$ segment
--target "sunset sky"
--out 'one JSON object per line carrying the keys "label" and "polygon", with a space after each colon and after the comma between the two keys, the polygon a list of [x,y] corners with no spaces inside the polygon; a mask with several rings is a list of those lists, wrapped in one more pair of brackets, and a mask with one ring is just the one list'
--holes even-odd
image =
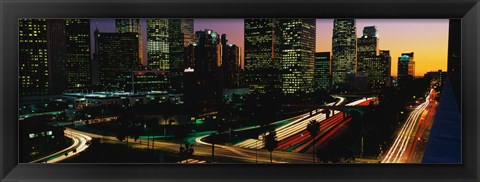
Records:
{"label": "sunset sky", "polygon": [[[397,76],[397,62],[400,55],[405,52],[415,52],[414,59],[416,63],[416,76],[422,76],[429,71],[436,71],[440,69],[446,72],[447,66],[448,28],[448,19],[430,19],[426,20],[422,19],[356,19],[357,37],[361,37],[363,28],[362,27],[376,25],[379,32],[379,46],[381,50],[389,50],[392,58],[392,76]],[[243,19],[195,19],[194,27],[195,31],[209,29],[221,34],[226,33],[230,44],[235,44],[241,47],[243,52],[244,33]],[[331,46],[333,26],[333,19],[317,19],[316,24],[316,52],[331,51]],[[91,22],[92,35],[97,26],[101,32],[115,32],[115,23],[114,19],[92,19]],[[146,22],[143,18],[142,23],[142,27],[146,27]],[[146,33],[143,34],[144,40],[146,40]],[[145,48],[147,41],[143,41]],[[146,57],[145,51],[143,56]]]}

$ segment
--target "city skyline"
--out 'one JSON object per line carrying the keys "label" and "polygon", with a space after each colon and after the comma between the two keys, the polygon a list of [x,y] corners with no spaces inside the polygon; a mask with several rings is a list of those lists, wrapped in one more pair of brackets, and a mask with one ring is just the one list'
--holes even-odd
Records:
{"label": "city skyline", "polygon": [[[92,21],[88,19],[19,19],[19,111],[21,161],[33,163],[84,163],[114,161],[168,163],[421,163],[429,141],[431,128],[440,120],[436,113],[460,114],[458,109],[444,109],[445,105],[452,105],[452,84],[460,75],[460,20],[450,19],[448,35],[439,38],[441,33],[430,33],[432,29],[442,31],[442,27],[412,28],[412,24],[395,23],[405,27],[394,27],[384,35],[378,21],[357,27],[357,19],[334,19],[331,42],[318,40],[317,35],[329,36],[316,31],[330,32],[329,26],[319,26],[316,19],[238,19],[234,21],[209,19],[172,19],[102,19]],[[443,43],[432,44],[432,40],[441,42],[448,37],[448,73],[441,65]],[[317,52],[323,48],[318,43],[331,43],[331,51]],[[396,39],[391,47],[382,45],[382,39],[390,40]],[[402,52],[400,56],[390,54],[397,45]],[[428,69],[422,77],[418,77],[419,69]],[[416,66],[429,61],[435,61],[427,66]],[[146,52],[148,61],[139,61]],[[424,46],[420,49],[415,48],[417,41]],[[93,41],[88,37],[94,27]],[[398,72],[397,78],[392,78],[391,72]],[[421,57],[429,51],[429,59]]]}
{"label": "city skyline", "polygon": [[[416,60],[416,69],[415,76],[422,76],[427,72],[440,70],[447,71],[448,19],[356,19],[357,38],[361,37],[363,28],[369,26],[376,26],[379,33],[379,48],[382,50],[390,50],[390,56],[392,57],[391,68],[391,76],[397,76],[398,57],[403,53],[408,52],[415,52]],[[242,54],[242,67],[244,56],[244,27],[243,19],[194,19],[194,31],[201,31],[207,29],[211,29],[221,34],[228,34],[229,44],[235,44],[241,48]],[[331,52],[333,28],[333,19],[316,19],[316,52]],[[91,19],[91,34],[97,26],[101,32],[115,32],[115,19]],[[142,19],[141,24],[145,30],[146,24],[145,19]],[[143,57],[147,57],[145,49]],[[146,47],[146,41],[143,41],[144,47]],[[146,35],[144,34],[144,40],[146,40]]]}

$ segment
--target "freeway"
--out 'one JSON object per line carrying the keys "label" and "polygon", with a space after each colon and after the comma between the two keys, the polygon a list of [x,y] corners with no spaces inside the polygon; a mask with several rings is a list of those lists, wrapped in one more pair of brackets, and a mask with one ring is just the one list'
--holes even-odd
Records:
{"label": "freeway", "polygon": [[54,163],[59,162],[68,158],[72,157],[88,148],[89,147],[88,143],[92,138],[86,135],[71,129],[67,128],[64,135],[69,138],[72,139],[73,143],[72,145],[64,149],[44,157],[35,160],[28,163],[37,163],[41,162],[46,163]]}
{"label": "freeway", "polygon": [[[277,136],[277,140],[280,141],[285,139],[295,134],[300,132],[305,129],[307,125],[310,120],[315,120],[320,121],[326,119],[326,115],[321,113],[321,110],[314,110],[311,112],[305,113],[296,117],[296,119],[289,123],[279,127],[275,129]],[[248,139],[235,145],[241,147],[245,148],[260,149],[264,147],[264,144],[262,140],[263,135],[259,135],[256,139]],[[336,102],[325,104],[328,106],[337,105],[343,105],[346,101],[345,97],[336,96],[332,96],[339,100]],[[339,111],[333,111],[333,115],[339,113]]]}
{"label": "freeway", "polygon": [[437,103],[434,99],[436,94],[435,90],[431,89],[428,96],[426,97],[424,102],[416,107],[410,114],[405,123],[402,127],[398,133],[396,138],[390,148],[384,156],[382,163],[405,163],[420,162],[423,154],[425,144],[426,144],[428,136],[427,130],[431,127]]}
{"label": "freeway", "polygon": [[[344,126],[351,121],[351,117],[344,118],[342,114],[336,114],[331,117],[327,119],[320,120],[320,133],[315,137],[313,141],[311,139],[310,133],[306,130],[305,126],[302,131],[286,139],[281,141],[278,147],[278,149],[285,151],[302,152],[310,153],[313,152],[312,143],[315,142],[315,146],[320,145],[331,138],[335,134]],[[367,106],[373,99],[369,99],[363,100],[363,98],[359,104],[357,101],[350,104],[349,105],[363,106]]]}
{"label": "freeway", "polygon": [[[231,146],[215,145],[215,156],[218,157],[233,159],[236,161],[248,162],[252,163],[257,161],[260,163],[270,163],[269,152],[266,150],[254,150]],[[273,153],[274,163],[311,163],[311,156],[306,154],[286,152],[276,151]],[[179,144],[177,143],[160,141],[156,141],[154,144],[154,149],[166,152],[175,153],[179,153]],[[198,143],[194,147],[195,152],[193,156],[200,157],[211,159],[211,145],[206,143]],[[101,138],[104,142],[119,143],[118,139],[114,136],[110,136],[97,134],[71,129],[77,133],[83,134],[93,138]],[[139,148],[144,149],[147,144],[147,139],[139,139],[136,141],[129,141],[129,146],[135,148]]]}

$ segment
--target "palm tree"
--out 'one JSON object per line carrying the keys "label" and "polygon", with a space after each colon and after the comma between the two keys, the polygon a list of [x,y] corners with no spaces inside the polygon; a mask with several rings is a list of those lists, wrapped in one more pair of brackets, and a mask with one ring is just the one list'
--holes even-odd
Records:
{"label": "palm tree", "polygon": [[273,129],[269,131],[264,138],[264,141],[265,147],[270,153],[270,162],[273,163],[273,161],[272,154],[274,149],[277,148],[278,144],[278,141],[275,139],[277,138],[275,130],[274,131]]}
{"label": "palm tree", "polygon": [[313,150],[312,157],[313,155],[313,163],[315,163],[315,154],[316,149],[314,140],[316,136],[320,133],[320,122],[318,122],[315,120],[311,120],[307,126],[307,130],[310,134],[312,140]]}
{"label": "palm tree", "polygon": [[[183,125],[179,125],[174,131],[174,136],[179,143],[180,145],[179,149],[180,151],[180,159],[182,158],[183,154],[183,153],[186,149],[182,146],[183,143],[187,143],[185,141],[188,136],[190,132],[189,128]],[[186,147],[188,147],[187,145]]]}

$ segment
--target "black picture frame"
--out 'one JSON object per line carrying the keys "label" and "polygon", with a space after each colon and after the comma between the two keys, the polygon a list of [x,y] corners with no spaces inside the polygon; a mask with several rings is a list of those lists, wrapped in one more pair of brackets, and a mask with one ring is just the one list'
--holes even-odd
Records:
{"label": "black picture frame", "polygon": [[[480,4],[478,0],[305,0],[298,1],[292,0],[170,0],[49,0],[0,0],[0,70],[0,180],[5,181],[387,181],[454,181],[471,182],[479,180],[479,109],[479,85],[480,19]],[[296,165],[282,164],[278,165],[258,164],[215,164],[209,165],[141,164],[18,164],[17,150],[18,132],[17,128],[18,88],[18,18],[39,18],[146,18],[161,17],[190,18],[341,18],[345,17],[358,18],[462,18],[462,164],[424,164],[420,165],[404,164],[371,164],[365,165],[359,164],[349,165],[337,164],[315,165]]]}

